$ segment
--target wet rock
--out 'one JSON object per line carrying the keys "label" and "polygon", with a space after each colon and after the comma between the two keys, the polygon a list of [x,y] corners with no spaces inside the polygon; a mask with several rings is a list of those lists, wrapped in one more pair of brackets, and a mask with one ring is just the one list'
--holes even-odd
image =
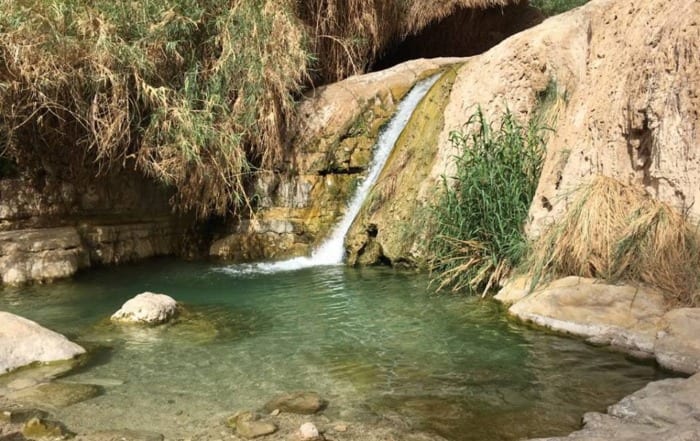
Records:
{"label": "wet rock", "polygon": [[17,424],[24,423],[34,418],[42,419],[47,417],[48,413],[42,410],[33,408],[19,408],[15,409],[8,409],[0,411],[0,422],[10,423],[11,424]]}
{"label": "wet rock", "polygon": [[344,423],[337,423],[337,424],[333,426],[333,430],[337,432],[342,433],[347,432],[348,428],[348,425]]}
{"label": "wet rock", "polygon": [[59,408],[66,407],[89,399],[97,396],[102,393],[102,388],[92,385],[73,383],[47,383],[10,393],[7,398],[14,401],[42,406],[44,405]]}
{"label": "wet rock", "polygon": [[30,439],[63,439],[72,436],[73,434],[67,430],[65,426],[59,422],[37,418],[35,417],[26,422],[21,429],[21,433],[26,437]]}
{"label": "wet rock", "polygon": [[577,277],[566,277],[539,288],[510,307],[509,313],[519,318],[551,329],[589,338],[595,343],[607,344],[633,352],[637,355],[653,355],[657,327],[666,310],[662,293],[650,289],[625,285],[610,285],[599,280]]}
{"label": "wet rock", "polygon": [[127,301],[118,311],[111,316],[111,321],[122,323],[129,323],[153,325],[167,322],[172,319],[177,315],[178,307],[177,302],[172,298],[166,295],[149,292],[144,292]]}
{"label": "wet rock", "polygon": [[37,362],[50,362],[71,359],[86,352],[82,347],[70,341],[62,335],[45,328],[30,320],[7,312],[0,311],[0,374]]}
{"label": "wet rock", "polygon": [[274,423],[266,421],[262,421],[257,413],[248,411],[235,414],[227,420],[227,425],[230,427],[235,429],[237,435],[249,439],[255,438],[271,434],[277,431],[277,427]]}
{"label": "wet rock", "polygon": [[697,420],[700,413],[700,373],[686,379],[670,379],[653,382],[614,405],[610,406],[607,414],[591,412],[584,415],[584,428],[565,437],[546,438],[538,441],[601,441],[605,440],[628,441],[664,440],[688,441],[700,439],[700,425]]}
{"label": "wet rock", "polygon": [[655,345],[656,358],[660,365],[666,368],[689,374],[700,371],[700,333],[700,308],[681,308],[670,311],[664,316],[660,324]]}
{"label": "wet rock", "polygon": [[299,433],[302,440],[317,440],[322,439],[317,428],[314,424],[310,422],[305,422],[307,423],[302,424],[299,430]]}
{"label": "wet rock", "polygon": [[314,392],[295,392],[288,394],[284,394],[277,397],[266,403],[264,407],[268,412],[278,408],[281,412],[285,412],[301,414],[313,414],[323,409],[328,403],[320,397],[320,395]]}

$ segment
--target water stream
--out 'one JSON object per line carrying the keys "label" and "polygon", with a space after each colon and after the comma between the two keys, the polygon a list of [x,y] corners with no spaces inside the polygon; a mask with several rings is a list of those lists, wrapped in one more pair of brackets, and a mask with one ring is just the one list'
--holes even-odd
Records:
{"label": "water stream", "polygon": [[281,271],[291,271],[310,267],[336,265],[341,264],[345,255],[344,242],[345,236],[359,212],[367,196],[382,170],[391,153],[396,142],[418,104],[438,79],[441,74],[437,74],[416,84],[413,88],[399,104],[395,113],[385,128],[381,131],[373,151],[373,158],[369,164],[367,174],[356,189],[348,205],[342,218],[332,231],[328,238],[315,249],[310,256],[303,256],[281,261],[236,265],[221,269],[233,273],[247,273],[256,272],[271,273]]}

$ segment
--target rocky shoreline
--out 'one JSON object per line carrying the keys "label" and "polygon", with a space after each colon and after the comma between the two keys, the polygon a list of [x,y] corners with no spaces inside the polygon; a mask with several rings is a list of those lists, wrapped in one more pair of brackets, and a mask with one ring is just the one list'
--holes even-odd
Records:
{"label": "rocky shoreline", "polygon": [[[510,305],[508,312],[515,318],[557,331],[585,338],[592,344],[608,345],[636,357],[653,358],[663,367],[693,376],[655,381],[611,406],[606,414],[592,412],[583,415],[583,428],[567,437],[541,438],[549,441],[569,439],[583,441],[614,440],[700,440],[700,374],[698,370],[700,355],[695,337],[700,327],[698,308],[684,308],[667,311],[660,293],[647,288],[610,285],[595,280],[569,277],[545,285],[530,293],[528,279],[515,279],[502,290],[496,300]],[[268,440],[411,440],[434,441],[444,440],[440,436],[415,430],[411,423],[400,418],[381,418],[376,421],[343,421],[323,412],[328,402],[313,392],[290,394],[273,399],[257,409],[233,409],[230,414],[215,416],[204,426],[193,427],[188,439],[206,440],[219,439],[249,439],[253,437]],[[123,440],[152,441],[164,439],[163,434],[116,428],[83,434],[78,427],[68,427],[53,419],[50,411],[89,399],[101,393],[102,386],[54,381],[75,363],[70,361],[27,370],[36,373],[14,381],[9,394],[7,388],[0,398],[0,437],[1,441],[32,439],[75,439],[89,441]],[[150,317],[160,317],[159,308],[171,309],[175,301],[153,302],[141,295],[126,303],[139,301],[139,312]],[[58,359],[79,355],[79,351],[57,355]],[[154,326],[135,322],[124,326]]]}
{"label": "rocky shoreline", "polygon": [[576,277],[563,278],[541,286],[530,292],[530,279],[522,277],[512,280],[495,298],[508,306],[508,313],[518,319],[559,332],[584,338],[592,344],[607,345],[637,358],[653,359],[662,367],[672,371],[693,375],[686,379],[677,378],[651,382],[645,387],[609,407],[606,414],[591,412],[583,415],[583,428],[567,437],[542,438],[538,441],[576,440],[581,441],[624,440],[700,440],[700,346],[700,308],[680,308],[667,310],[662,293],[650,288],[607,284],[599,280]]}

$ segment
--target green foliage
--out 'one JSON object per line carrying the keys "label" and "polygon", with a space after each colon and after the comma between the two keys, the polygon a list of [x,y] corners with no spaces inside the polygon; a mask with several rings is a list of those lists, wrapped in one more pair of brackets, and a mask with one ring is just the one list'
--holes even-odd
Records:
{"label": "green foliage", "polygon": [[522,259],[526,250],[523,228],[540,175],[544,152],[543,129],[534,119],[524,128],[512,113],[506,111],[498,125],[493,126],[479,108],[469,119],[461,131],[453,131],[449,139],[462,152],[457,159],[455,176],[443,179],[444,191],[434,210],[435,230],[429,243],[433,278],[438,290],[450,288],[453,292],[464,290],[485,293],[510,272]]}
{"label": "green foliage", "polygon": [[588,2],[590,0],[532,0],[529,4],[539,9],[547,16],[553,16],[565,12]]}

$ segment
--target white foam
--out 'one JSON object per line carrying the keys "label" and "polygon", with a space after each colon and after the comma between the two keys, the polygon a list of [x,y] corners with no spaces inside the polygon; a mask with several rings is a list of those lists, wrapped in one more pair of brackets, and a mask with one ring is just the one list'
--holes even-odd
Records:
{"label": "white foam", "polygon": [[298,257],[282,261],[232,265],[221,270],[232,273],[242,274],[257,273],[271,273],[283,271],[292,271],[312,267],[338,265],[342,263],[345,255],[344,240],[347,233],[384,166],[396,142],[409,120],[415,109],[425,95],[441,75],[437,74],[418,83],[407,95],[398,106],[396,112],[390,121],[380,134],[374,149],[373,158],[368,168],[368,172],[356,190],[346,209],[344,216],[334,228],[328,238],[308,256]]}

